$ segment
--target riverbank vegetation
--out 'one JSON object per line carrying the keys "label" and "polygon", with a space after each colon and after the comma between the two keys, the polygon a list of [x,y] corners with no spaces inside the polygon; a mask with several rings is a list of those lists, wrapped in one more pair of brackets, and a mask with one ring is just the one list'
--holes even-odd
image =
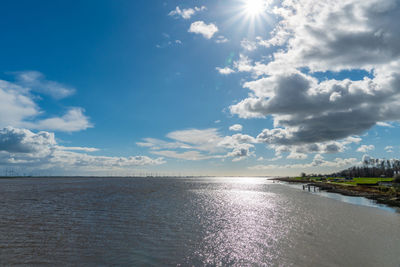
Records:
{"label": "riverbank vegetation", "polygon": [[298,177],[279,178],[278,180],[287,182],[306,183],[311,184],[329,192],[333,192],[351,196],[361,196],[376,200],[377,202],[387,204],[394,206],[400,207],[400,160],[385,160],[365,158],[362,166],[355,166],[339,172],[326,175],[316,174],[309,174],[303,173]]}

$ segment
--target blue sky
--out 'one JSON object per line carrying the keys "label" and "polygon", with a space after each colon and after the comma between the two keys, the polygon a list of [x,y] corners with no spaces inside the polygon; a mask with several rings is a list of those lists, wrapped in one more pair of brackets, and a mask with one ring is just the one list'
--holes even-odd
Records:
{"label": "blue sky", "polygon": [[[188,1],[17,1],[3,2],[0,20],[3,41],[0,45],[0,129],[0,165],[3,171],[12,168],[24,173],[67,174],[132,174],[143,173],[229,175],[294,175],[302,172],[330,172],[358,164],[363,156],[394,158],[400,153],[398,124],[399,76],[399,31],[392,22],[400,11],[399,1],[350,1],[335,5],[334,1],[300,0],[296,1],[252,0]],[[318,4],[319,12],[313,9]]]}

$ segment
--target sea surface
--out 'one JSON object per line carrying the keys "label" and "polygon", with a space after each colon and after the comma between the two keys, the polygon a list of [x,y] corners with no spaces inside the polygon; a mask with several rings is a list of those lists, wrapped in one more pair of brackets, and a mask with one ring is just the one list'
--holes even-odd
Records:
{"label": "sea surface", "polygon": [[368,200],[357,198],[346,201],[326,193],[311,193],[300,188],[273,182],[265,178],[216,178],[32,178],[0,180],[0,265],[95,266],[321,266],[400,266],[400,214],[397,210],[375,205]]}

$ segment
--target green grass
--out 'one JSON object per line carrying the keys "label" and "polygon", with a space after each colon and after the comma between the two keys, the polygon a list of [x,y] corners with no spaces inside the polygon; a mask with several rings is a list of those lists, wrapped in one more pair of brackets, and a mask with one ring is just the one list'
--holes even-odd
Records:
{"label": "green grass", "polygon": [[356,185],[359,183],[366,184],[375,184],[381,182],[390,182],[394,179],[392,178],[355,178],[351,181],[346,181],[345,183],[349,184]]}
{"label": "green grass", "polygon": [[[334,182],[335,179],[341,179],[343,178],[333,177],[326,177],[327,181],[332,183],[344,185],[349,185],[354,186],[358,184],[358,183],[367,184],[375,184],[379,182],[388,182],[393,181],[393,178],[361,178],[353,178],[353,180],[348,180],[341,182]],[[322,179],[319,177],[295,177],[294,180],[304,180],[315,181],[319,181]]]}
{"label": "green grass", "polygon": [[352,185],[357,185],[358,183],[367,184],[375,184],[381,182],[388,182],[393,181],[393,178],[353,178],[353,180],[348,180],[341,182],[333,182],[334,179],[338,179],[333,177],[328,177],[327,180],[333,183],[339,184]]}

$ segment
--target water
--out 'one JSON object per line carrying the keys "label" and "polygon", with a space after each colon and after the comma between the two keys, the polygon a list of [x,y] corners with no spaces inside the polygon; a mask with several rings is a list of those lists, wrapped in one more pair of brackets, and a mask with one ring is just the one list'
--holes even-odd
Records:
{"label": "water", "polygon": [[[364,206],[373,207],[392,212],[396,212],[400,213],[400,208],[396,207],[392,207],[382,204],[380,204],[373,200],[364,197],[360,197],[348,196],[337,193],[332,193],[315,188],[312,186],[308,192],[333,199],[339,200],[348,203]],[[280,182],[281,183],[296,189],[308,190],[307,188],[303,189],[304,184]]]}
{"label": "water", "polygon": [[92,266],[104,265],[135,266],[194,266],[217,265],[254,266],[400,266],[400,214],[379,208],[356,205],[310,193],[280,184],[275,184],[263,178],[195,178],[187,179],[165,178],[94,178],[78,179],[64,178],[52,179],[0,179],[0,265],[69,265]]}

